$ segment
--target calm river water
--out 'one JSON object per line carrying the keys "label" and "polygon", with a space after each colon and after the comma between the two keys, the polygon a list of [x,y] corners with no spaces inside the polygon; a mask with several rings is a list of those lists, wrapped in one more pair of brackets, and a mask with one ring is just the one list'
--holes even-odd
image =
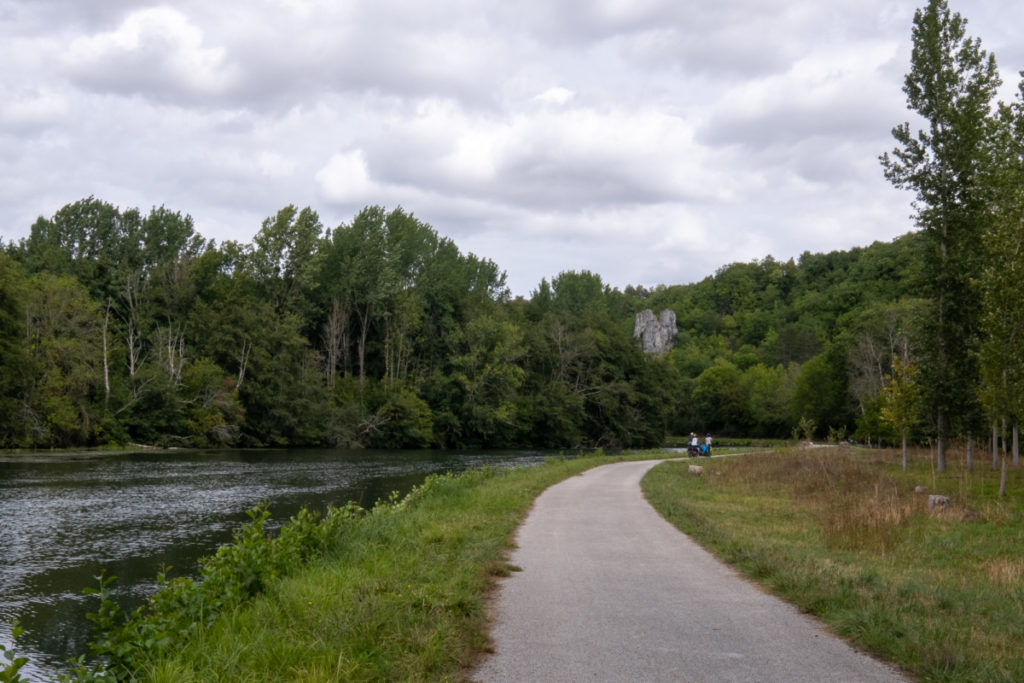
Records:
{"label": "calm river water", "polygon": [[10,620],[17,618],[27,632],[18,640],[17,651],[31,660],[20,672],[31,681],[52,680],[68,659],[86,651],[90,633],[86,613],[96,610],[98,598],[81,594],[84,587],[97,585],[95,578],[103,568],[117,577],[115,598],[130,608],[142,602],[157,588],[155,577],[163,565],[173,566],[170,576],[194,574],[198,560],[230,540],[235,529],[248,520],[245,511],[258,502],[268,503],[274,524],[282,523],[304,506],[316,511],[353,500],[366,507],[396,491],[404,495],[431,473],[463,470],[485,466],[508,467],[541,462],[546,455],[536,452],[279,450],[176,452],[83,456],[0,456],[0,644],[11,645]]}

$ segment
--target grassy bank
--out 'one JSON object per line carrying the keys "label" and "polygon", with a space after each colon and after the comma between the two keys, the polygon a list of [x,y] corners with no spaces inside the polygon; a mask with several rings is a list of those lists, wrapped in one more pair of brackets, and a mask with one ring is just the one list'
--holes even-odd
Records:
{"label": "grassy bank", "polygon": [[[947,474],[937,475],[926,452],[915,457],[907,474],[900,471],[900,453],[839,449],[782,452],[706,462],[703,475],[689,474],[686,462],[660,464],[642,481],[646,496],[667,519],[755,581],[821,619],[837,633],[927,681],[1024,681],[1021,635],[1024,628],[1024,471],[1010,469],[1006,498],[998,499],[999,475],[983,463],[970,473],[955,456]],[[952,509],[935,515],[927,510],[928,492],[948,495]]]}
{"label": "grassy bank", "polygon": [[184,646],[142,663],[140,677],[158,681],[350,681],[459,680],[465,678],[470,666],[488,647],[485,600],[496,578],[513,570],[504,561],[510,538],[537,495],[550,485],[595,466],[621,459],[597,455],[513,470],[472,472],[456,477],[434,477],[404,500],[384,505],[346,525],[335,544],[319,559],[267,586],[263,593],[224,614],[207,627],[198,628]]}

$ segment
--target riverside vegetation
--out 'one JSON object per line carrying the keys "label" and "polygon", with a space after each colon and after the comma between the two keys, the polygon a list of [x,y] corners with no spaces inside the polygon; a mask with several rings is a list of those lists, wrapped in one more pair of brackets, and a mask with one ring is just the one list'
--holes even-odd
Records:
{"label": "riverside vegetation", "polygon": [[[352,505],[329,511],[321,518],[304,511],[272,537],[264,531],[265,509],[251,510],[252,521],[238,532],[234,542],[203,562],[199,580],[161,577],[162,587],[143,608],[125,615],[108,597],[109,577],[101,577],[98,589],[99,608],[92,618],[96,627],[90,655],[81,657],[63,677],[65,681],[118,680],[188,681],[193,680],[327,681],[450,680],[465,679],[467,668],[488,645],[485,600],[496,578],[513,570],[504,559],[513,532],[537,495],[551,484],[616,459],[598,454],[509,470],[483,469],[458,475],[433,475],[404,498],[381,501],[369,511]],[[0,682],[18,682],[22,658],[8,650],[6,665],[0,661]]]}
{"label": "riverside vegetation", "polygon": [[[1009,472],[1008,495],[1000,498],[1000,473],[986,468],[968,469],[964,449],[950,449],[951,463],[945,475],[937,472],[933,453],[917,454],[904,474],[899,452],[832,448],[781,452],[708,462],[701,477],[688,473],[686,463],[669,462],[655,467],[641,483],[648,498],[664,517],[744,574],[824,622],[839,635],[926,681],[1024,681],[1019,634],[1024,633],[1024,475],[1015,467]],[[917,485],[952,499],[952,509],[930,515],[925,494],[914,491]]]}

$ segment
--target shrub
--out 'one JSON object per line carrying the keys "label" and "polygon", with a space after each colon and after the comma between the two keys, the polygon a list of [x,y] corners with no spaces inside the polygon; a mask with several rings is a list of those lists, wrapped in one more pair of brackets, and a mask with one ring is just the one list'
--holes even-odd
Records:
{"label": "shrub", "polygon": [[167,579],[166,570],[157,575],[161,588],[142,606],[127,614],[111,598],[111,586],[116,578],[102,573],[97,578],[100,587],[85,589],[86,594],[98,595],[100,603],[98,611],[87,616],[94,624],[95,640],[90,643],[91,665],[83,656],[74,662],[76,668],[63,680],[130,679],[138,665],[172,646],[180,647],[198,630],[208,626],[221,614],[263,591],[264,587],[324,552],[340,537],[346,523],[366,512],[353,502],[341,508],[330,507],[324,516],[303,509],[273,537],[265,529],[270,513],[262,504],[247,510],[250,521],[237,530],[232,543],[222,546],[214,555],[200,560],[199,579],[184,577]]}

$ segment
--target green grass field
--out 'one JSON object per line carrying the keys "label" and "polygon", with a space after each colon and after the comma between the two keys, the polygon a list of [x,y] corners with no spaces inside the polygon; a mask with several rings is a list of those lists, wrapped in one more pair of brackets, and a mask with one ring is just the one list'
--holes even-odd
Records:
{"label": "green grass field", "polygon": [[[703,475],[689,474],[686,462],[661,464],[649,473],[642,484],[649,500],[666,518],[724,560],[770,590],[823,620],[829,627],[863,649],[892,662],[923,681],[1024,681],[1024,471],[1010,468],[1006,497],[998,498],[999,474],[982,460],[970,473],[958,453],[945,474],[935,473],[928,452],[914,454],[909,472],[901,472],[899,452],[831,448],[786,451],[706,462]],[[928,492],[949,496],[953,508],[936,514],[928,512]]]}

